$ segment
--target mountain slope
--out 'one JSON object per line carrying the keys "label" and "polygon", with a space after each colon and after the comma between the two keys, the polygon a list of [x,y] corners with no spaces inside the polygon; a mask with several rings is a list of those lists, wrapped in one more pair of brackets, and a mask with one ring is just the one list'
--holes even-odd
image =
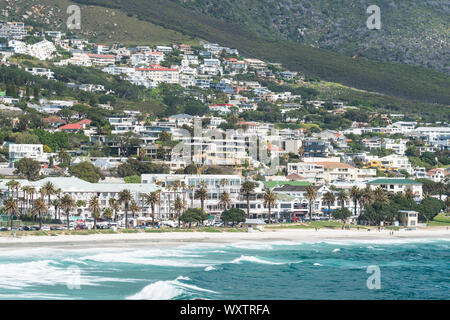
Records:
{"label": "mountain slope", "polygon": [[274,62],[280,62],[292,69],[320,77],[326,80],[342,83],[355,88],[373,91],[403,98],[433,103],[450,104],[450,76],[445,74],[423,68],[393,63],[381,63],[361,58],[351,58],[344,55],[287,41],[263,39],[237,25],[225,22],[193,11],[183,7],[177,3],[166,0],[136,0],[132,2],[124,0],[75,0],[76,3],[102,6],[117,9],[157,25],[189,35],[237,48],[245,54]]}
{"label": "mountain slope", "polygon": [[[386,0],[362,0],[358,1],[350,0],[196,0],[190,1],[172,0],[181,4],[185,7],[227,22],[238,24],[263,37],[275,40],[287,40],[331,50],[351,56],[360,55],[373,60],[407,63],[427,67],[450,74],[450,2],[429,0],[404,0],[400,1]],[[368,15],[365,10],[374,3],[381,8],[382,30],[370,30],[365,26]]]}
{"label": "mountain slope", "polygon": [[[118,42],[128,45],[144,44],[151,45],[171,44],[173,42],[181,42],[193,44],[198,44],[198,39],[188,36],[176,31],[170,30],[143,20],[140,20],[119,10],[112,10],[108,8],[97,6],[83,6],[81,9],[81,30],[77,32],[79,36],[88,39],[93,42],[103,44],[109,44],[114,42]],[[62,30],[66,28],[65,24],[69,15],[66,12],[67,7],[76,4],[69,0],[11,0],[7,2],[0,1],[0,20],[8,19],[10,21],[24,21],[28,24],[37,27],[41,27],[47,30]]]}

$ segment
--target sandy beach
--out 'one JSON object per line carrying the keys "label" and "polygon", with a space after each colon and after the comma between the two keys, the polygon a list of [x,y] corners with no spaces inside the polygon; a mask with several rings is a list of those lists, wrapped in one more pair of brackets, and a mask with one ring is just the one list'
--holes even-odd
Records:
{"label": "sandy beach", "polygon": [[134,233],[101,234],[87,235],[30,236],[18,237],[0,237],[0,251],[22,247],[40,247],[44,246],[67,247],[107,247],[130,245],[146,245],[153,244],[161,246],[168,245],[179,245],[185,243],[228,243],[244,241],[295,241],[302,242],[339,241],[389,241],[431,239],[450,239],[450,231],[445,228],[430,228],[428,229],[406,230],[395,231],[392,236],[389,230],[338,230],[320,229],[316,231],[312,229],[282,229],[246,232],[225,232],[219,233],[211,232],[196,232]]}

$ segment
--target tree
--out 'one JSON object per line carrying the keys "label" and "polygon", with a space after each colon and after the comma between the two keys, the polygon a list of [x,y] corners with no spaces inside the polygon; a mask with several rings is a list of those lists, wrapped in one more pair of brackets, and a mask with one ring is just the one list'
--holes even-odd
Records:
{"label": "tree", "polygon": [[179,221],[183,221],[185,223],[189,223],[189,228],[191,228],[191,224],[194,223],[201,223],[205,220],[206,214],[204,211],[199,208],[189,208],[180,216]]}
{"label": "tree", "polygon": [[329,191],[324,194],[322,200],[323,198],[324,203],[326,203],[328,207],[328,214],[330,218],[331,216],[331,207],[334,203],[336,199],[336,198],[333,192]]}
{"label": "tree", "polygon": [[13,172],[16,174],[26,177],[27,180],[29,180],[33,181],[38,179],[39,178],[39,174],[41,167],[40,163],[32,159],[28,158],[21,158],[15,165],[16,170]]}
{"label": "tree", "polygon": [[220,196],[218,204],[219,204],[219,206],[225,209],[228,209],[230,205],[231,207],[232,201],[230,195],[227,191],[224,191]]}
{"label": "tree", "polygon": [[268,207],[269,215],[269,223],[272,223],[271,216],[271,210],[277,203],[277,196],[272,190],[268,189],[266,189],[264,194],[263,197],[263,201],[265,206]]}
{"label": "tree", "polygon": [[40,198],[36,200],[35,201],[33,205],[33,212],[38,212],[39,218],[39,224],[40,230],[42,227],[42,212],[47,212],[48,210],[44,200]]}
{"label": "tree", "polygon": [[387,203],[389,203],[389,198],[384,189],[380,186],[379,186],[375,189],[374,194],[374,200],[378,202]]}
{"label": "tree", "polygon": [[3,209],[7,212],[9,213],[10,217],[11,231],[13,227],[13,217],[18,211],[18,206],[16,200],[12,197],[10,197],[5,203],[4,207]]}
{"label": "tree", "polygon": [[[180,227],[180,222],[181,212],[184,210],[185,206],[184,202],[178,195],[174,203],[174,209],[177,214],[178,220],[178,227]],[[203,212],[203,209],[202,210]]]}
{"label": "tree", "polygon": [[135,214],[141,211],[142,210],[141,208],[133,198],[130,203],[130,210],[132,214],[132,217],[135,218]]}
{"label": "tree", "polygon": [[200,199],[201,203],[201,210],[204,211],[204,202],[208,196],[208,192],[206,188],[206,185],[204,181],[203,180],[200,184],[200,188],[195,191],[194,198],[196,199]]}
{"label": "tree", "polygon": [[125,217],[125,223],[127,229],[129,227],[128,222],[128,216],[129,202],[130,202],[132,198],[131,191],[127,189],[125,189],[119,192],[119,197],[118,201],[124,205]]}
{"label": "tree", "polygon": [[234,224],[242,222],[245,222],[246,213],[241,209],[235,208],[231,208],[231,209],[223,211],[221,215],[221,219],[226,223],[232,222],[234,226]]}
{"label": "tree", "polygon": [[247,205],[247,218],[250,218],[250,197],[253,193],[255,188],[256,187],[254,182],[249,181],[245,181],[241,186],[240,192],[246,197]]}
{"label": "tree", "polygon": [[110,208],[104,208],[103,211],[103,217],[109,220],[112,218],[113,214],[113,210]]}
{"label": "tree", "polygon": [[89,199],[88,206],[88,207],[94,220],[94,230],[96,229],[97,225],[97,219],[100,218],[101,210],[98,196],[93,196]]}
{"label": "tree", "polygon": [[100,179],[104,179],[104,176],[102,172],[99,168],[88,162],[82,162],[80,163],[69,167],[69,173],[74,176],[86,181],[93,183],[97,183]]}
{"label": "tree", "polygon": [[70,227],[69,217],[70,215],[70,211],[75,208],[76,204],[75,205],[75,201],[69,194],[65,194],[61,199],[61,207],[65,213],[66,214],[67,222],[67,228],[69,231]]}
{"label": "tree", "polygon": [[342,220],[345,227],[346,220],[351,216],[351,213],[349,209],[347,208],[339,208],[334,211],[333,215],[335,219]]}
{"label": "tree", "polygon": [[309,204],[309,212],[310,220],[312,220],[312,211],[313,205],[318,196],[316,188],[314,186],[310,185],[311,186],[306,187],[306,199],[308,200]]}
{"label": "tree", "polygon": [[441,210],[445,208],[445,203],[442,201],[438,199],[432,198],[429,197],[422,200],[421,204],[417,207],[419,212],[426,221],[427,223],[435,217]]}
{"label": "tree", "polygon": [[374,197],[373,192],[368,185],[367,187],[362,190],[361,189],[360,200],[360,204],[361,208],[366,205],[371,205],[374,201]]}
{"label": "tree", "polygon": [[345,202],[348,201],[349,198],[347,192],[344,190],[343,190],[338,193],[337,198],[341,203],[341,208],[343,209],[345,206]]}
{"label": "tree", "polygon": [[48,198],[48,206],[52,205],[51,204],[51,195],[55,194],[56,188],[54,184],[50,181],[48,181],[43,185],[42,189],[43,188],[45,192],[45,196],[46,194]]}
{"label": "tree", "polygon": [[114,213],[114,221],[117,221],[117,214],[120,209],[120,205],[119,201],[114,198],[110,198],[108,201],[109,205],[111,209]]}
{"label": "tree", "polygon": [[152,192],[151,192],[148,194],[144,194],[144,201],[145,205],[150,205],[152,214],[152,224],[154,224],[155,216],[155,205],[159,202],[160,194],[160,190]]}

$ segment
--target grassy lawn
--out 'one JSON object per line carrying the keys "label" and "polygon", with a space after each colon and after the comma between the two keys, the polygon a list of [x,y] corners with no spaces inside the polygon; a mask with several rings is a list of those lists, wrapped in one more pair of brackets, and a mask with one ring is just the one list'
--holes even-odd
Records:
{"label": "grassy lawn", "polygon": [[450,226],[450,216],[449,214],[441,213],[443,214],[439,214],[432,220],[434,221],[430,221],[428,225],[431,226]]}

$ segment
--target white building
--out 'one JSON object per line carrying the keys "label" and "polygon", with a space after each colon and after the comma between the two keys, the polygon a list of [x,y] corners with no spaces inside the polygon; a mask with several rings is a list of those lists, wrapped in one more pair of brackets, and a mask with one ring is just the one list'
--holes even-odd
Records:
{"label": "white building", "polygon": [[49,160],[43,150],[43,144],[9,144],[9,159],[10,163],[16,162],[23,158],[29,158],[41,162],[45,162]]}

